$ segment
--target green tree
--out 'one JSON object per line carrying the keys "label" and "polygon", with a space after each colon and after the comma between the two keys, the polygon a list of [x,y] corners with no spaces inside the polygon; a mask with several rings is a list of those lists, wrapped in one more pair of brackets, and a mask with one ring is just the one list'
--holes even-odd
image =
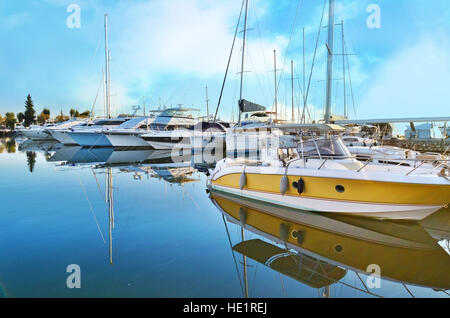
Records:
{"label": "green tree", "polygon": [[50,110],[46,108],[44,108],[40,115],[39,115],[37,119],[38,123],[43,124],[45,124],[50,118]]}
{"label": "green tree", "polygon": [[0,117],[0,126],[5,126],[5,119],[4,116],[3,118],[1,114]]}
{"label": "green tree", "polygon": [[58,123],[68,121],[70,119],[69,116],[63,115],[63,113],[61,109],[60,115],[56,116],[55,121]]}
{"label": "green tree", "polygon": [[30,94],[28,94],[27,99],[25,103],[25,107],[26,109],[24,115],[25,116],[24,121],[24,126],[28,127],[35,122],[35,111],[33,102]]}
{"label": "green tree", "polygon": [[6,119],[5,120],[5,126],[10,129],[14,129],[17,122],[16,118],[14,113],[9,113],[9,112],[5,114]]}
{"label": "green tree", "polygon": [[78,114],[80,115],[76,117],[86,118],[90,116],[90,111],[86,111],[80,114]]}
{"label": "green tree", "polygon": [[21,112],[20,111],[17,115],[17,119],[19,123],[22,123],[24,121],[25,117],[25,115]]}
{"label": "green tree", "polygon": [[70,117],[73,118],[80,117],[80,113],[76,110],[72,108],[70,111]]}

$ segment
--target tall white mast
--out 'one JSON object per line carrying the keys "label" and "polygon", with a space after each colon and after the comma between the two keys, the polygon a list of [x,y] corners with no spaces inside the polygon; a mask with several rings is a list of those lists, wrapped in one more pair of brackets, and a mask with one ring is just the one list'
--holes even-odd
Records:
{"label": "tall white mast", "polygon": [[276,54],[276,50],[274,50],[274,72],[275,86],[275,90],[274,94],[275,98],[274,97],[275,111],[275,119],[277,122],[278,118],[278,99],[277,78],[277,63]]}
{"label": "tall white mast", "polygon": [[[240,90],[240,94],[239,105],[240,105],[243,99],[243,84],[244,76],[245,56],[246,40],[247,28],[248,10],[249,0],[246,0],[245,17],[244,23],[243,38],[242,58],[241,67],[241,71]],[[242,124],[241,123],[241,111],[239,108],[239,114],[238,125]]]}
{"label": "tall white mast", "polygon": [[107,118],[111,118],[110,99],[110,78],[109,61],[110,61],[108,45],[108,16],[109,15],[105,14],[105,80],[106,102],[106,112]]}
{"label": "tall white mast", "polygon": [[291,95],[292,101],[291,99],[292,105],[291,103],[292,109],[292,118],[291,120],[294,124],[295,120],[294,105],[294,64],[293,66],[294,62],[295,61],[291,60]]}
{"label": "tall white mast", "polygon": [[325,123],[331,123],[331,106],[332,88],[333,64],[334,32],[334,12],[335,0],[329,0],[329,12],[328,35],[328,41],[327,46],[328,52],[327,75],[326,101],[325,119]]}
{"label": "tall white mast", "polygon": [[208,97],[208,86],[206,86],[206,107],[207,115],[207,119],[208,123],[210,121],[209,108],[209,101],[210,101]]}
{"label": "tall white mast", "polygon": [[343,60],[342,58],[343,72],[343,87],[344,93],[343,91],[344,107],[344,118],[347,119],[347,109],[346,90],[346,67],[345,60],[346,56],[345,47],[344,28],[344,22],[342,19],[341,23],[342,41],[342,54]]}

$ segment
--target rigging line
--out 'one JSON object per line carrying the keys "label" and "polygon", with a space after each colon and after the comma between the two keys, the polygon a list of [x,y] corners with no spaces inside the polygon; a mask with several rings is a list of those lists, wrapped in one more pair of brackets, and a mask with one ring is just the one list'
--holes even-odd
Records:
{"label": "rigging line", "polygon": [[[101,189],[100,184],[99,185],[98,179],[95,172],[94,168],[91,167],[92,171],[96,181],[98,188],[99,191],[103,199],[105,197]],[[107,202],[105,198],[105,200],[105,205]]]}
{"label": "rigging line", "polygon": [[287,297],[287,293],[284,285],[283,279],[281,273],[279,273],[279,276],[282,288],[282,292],[284,297]]}
{"label": "rigging line", "polygon": [[245,294],[241,278],[236,259],[233,248],[232,249],[232,244],[228,228],[224,215],[222,213],[222,217],[226,230],[228,239],[233,257],[235,265],[236,271],[237,272],[240,285],[243,295],[245,295]]}
{"label": "rigging line", "polygon": [[[383,296],[373,293],[369,291],[364,290],[355,286],[348,284],[339,280],[334,279],[323,273],[314,270],[314,273],[323,278],[328,279],[335,282],[331,284],[338,283],[350,288],[354,289],[354,290],[362,292],[376,297],[383,298],[385,298]],[[285,248],[286,248],[288,252],[289,250],[286,242],[285,244]],[[323,268],[322,266],[322,270],[323,272]]]}
{"label": "rigging line", "polygon": [[296,70],[294,70],[295,78],[299,87],[300,92],[302,97],[305,98],[305,96],[303,88],[299,80],[298,74]]}
{"label": "rigging line", "polygon": [[[281,79],[283,74],[290,48],[291,44],[292,44],[292,40],[296,25],[299,12],[301,7],[303,3],[303,0],[299,0],[297,5],[296,12],[294,20],[292,27],[291,33],[289,38],[288,47],[287,47],[284,59],[283,66],[280,73],[279,78]],[[277,92],[279,89],[280,80],[279,82],[277,78]]]}
{"label": "rigging line", "polygon": [[[302,86],[299,80],[299,78],[300,77],[296,76],[297,83],[299,87],[301,94],[303,98],[303,100],[306,100],[304,92],[302,88]],[[308,114],[308,117],[310,121],[311,119],[311,114],[309,109],[306,104],[306,106],[305,107]],[[297,97],[298,108],[300,107],[300,103]],[[296,73],[295,73],[296,75],[298,74]]]}
{"label": "rigging line", "polygon": [[91,59],[90,66],[92,66],[95,58],[96,58],[98,51],[100,47],[103,36],[101,35],[100,35],[94,54]]}
{"label": "rigging line", "polygon": [[230,53],[224,78],[222,85],[221,91],[220,93],[218,102],[214,118],[214,122],[216,122],[218,112],[222,98],[225,85],[232,57],[236,40],[237,35],[239,28],[240,23],[245,2],[245,0],[243,0],[242,3],[239,17],[234,36]]}
{"label": "rigging line", "polygon": [[370,292],[366,285],[360,276],[356,271],[354,271],[357,276],[367,291]]}
{"label": "rigging line", "polygon": [[347,67],[349,78],[349,82],[351,91],[352,103],[355,119],[357,119],[354,97],[353,88],[351,76],[350,66],[347,51],[347,45],[345,39],[344,41],[344,54],[346,58],[347,63]]}
{"label": "rigging line", "polygon": [[89,206],[91,212],[93,216],[95,222],[97,226],[98,231],[105,245],[106,243],[106,241],[102,233],[96,216],[90,201],[84,187],[83,183],[82,183],[80,175],[78,173],[78,178],[83,192],[85,196]]}
{"label": "rigging line", "polygon": [[99,95],[100,90],[103,86],[103,79],[104,75],[103,70],[102,68],[102,74],[100,86],[99,86],[95,97],[94,102],[91,109],[91,114],[90,112],[91,117],[93,117],[94,111],[95,106]]}
{"label": "rigging line", "polygon": [[188,198],[192,201],[197,208],[201,211],[201,209],[199,205],[194,199],[187,191],[186,193],[185,193]]}
{"label": "rigging line", "polygon": [[416,298],[407,287],[403,281],[402,284],[403,286],[410,295],[412,298]]}
{"label": "rigging line", "polygon": [[310,72],[306,94],[304,102],[304,106],[302,114],[302,121],[305,117],[305,109],[307,104],[312,77],[316,57],[317,53],[318,44],[321,32],[323,21],[326,5],[327,0],[324,0],[323,8],[322,13],[319,29],[316,41],[314,53]]}
{"label": "rigging line", "polygon": [[[259,77],[256,71],[255,73],[257,82],[260,89],[263,95],[263,98],[266,99],[266,95],[265,93],[266,91],[263,86],[262,82]],[[251,51],[248,46],[247,49],[247,53],[248,63],[253,67],[251,68],[256,69],[255,66],[255,65],[253,62],[251,54],[250,53]]]}
{"label": "rigging line", "polygon": [[251,290],[253,289],[255,285],[256,277],[257,270],[259,263],[258,264],[257,262],[255,267],[253,279],[251,284],[250,289]]}
{"label": "rigging line", "polygon": [[[269,68],[267,64],[267,60],[264,52],[264,48],[262,42],[261,28],[259,22],[258,16],[257,15],[256,10],[252,10],[253,14],[254,14],[257,26],[257,28],[258,40],[263,57],[263,59],[266,75],[269,71]],[[271,86],[269,83],[269,78],[268,80],[267,76],[264,76],[265,87],[267,91],[270,91],[269,88]]]}

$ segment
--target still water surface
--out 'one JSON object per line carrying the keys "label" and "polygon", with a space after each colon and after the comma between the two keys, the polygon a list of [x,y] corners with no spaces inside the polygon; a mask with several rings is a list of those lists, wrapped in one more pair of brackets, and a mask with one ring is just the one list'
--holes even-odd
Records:
{"label": "still water surface", "polygon": [[[83,149],[44,143],[25,143],[21,145],[11,139],[3,139],[0,144],[0,297],[322,297],[326,295],[333,297],[450,297],[444,290],[450,289],[450,257],[447,251],[450,228],[450,211],[442,211],[419,223],[384,222],[373,220],[312,214],[305,212],[305,223],[297,224],[284,220],[282,211],[276,216],[267,214],[272,208],[244,202],[215,193],[206,193],[206,176],[192,167],[189,160],[182,164],[173,164],[163,154],[148,150],[132,151],[115,151],[111,149]],[[81,267],[81,289],[68,289],[66,267],[75,263]],[[290,238],[290,244],[283,243],[282,226],[300,230],[305,237],[298,243]],[[366,272],[367,264],[379,264],[382,278],[379,284]],[[112,213],[108,204],[108,188],[111,194]],[[240,221],[245,217],[245,230]],[[143,162],[132,165],[126,161]]]}

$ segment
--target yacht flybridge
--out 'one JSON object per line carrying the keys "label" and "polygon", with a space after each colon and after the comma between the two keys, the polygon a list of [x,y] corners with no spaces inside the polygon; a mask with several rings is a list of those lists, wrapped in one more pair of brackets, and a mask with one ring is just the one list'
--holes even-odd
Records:
{"label": "yacht flybridge", "polygon": [[143,134],[141,137],[146,143],[155,149],[166,150],[174,148],[175,146],[181,148],[190,148],[190,138],[191,134],[190,130],[198,121],[189,113],[194,109],[180,108],[170,108],[162,111],[153,121],[150,126],[151,130],[147,134]]}
{"label": "yacht flybridge", "polygon": [[318,125],[315,132],[310,131],[309,138],[302,134],[294,145],[294,137],[289,144],[280,144],[275,150],[272,144],[268,145],[267,158],[260,160],[232,159],[227,158],[220,161],[210,174],[208,186],[213,191],[223,192],[252,200],[268,202],[277,205],[308,211],[351,214],[362,216],[391,219],[409,219],[420,220],[448,205],[450,201],[450,180],[445,161],[430,168],[418,163],[415,167],[411,167],[373,164],[369,161],[362,163],[352,156],[340,138],[331,133],[336,129],[333,125]]}

